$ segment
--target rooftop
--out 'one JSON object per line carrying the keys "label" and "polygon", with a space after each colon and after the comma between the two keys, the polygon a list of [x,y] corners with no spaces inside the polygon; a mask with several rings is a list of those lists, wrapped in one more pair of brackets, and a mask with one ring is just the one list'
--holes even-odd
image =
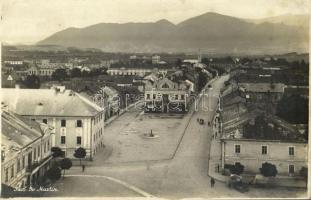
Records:
{"label": "rooftop", "polygon": [[77,116],[86,116],[88,117],[93,116],[102,111],[102,108],[101,108],[87,99],[76,93],[70,90],[60,90],[56,88],[52,89],[13,89],[3,88],[2,91],[3,96],[2,101],[4,104],[9,105],[9,109],[15,112],[20,115],[37,116]]}
{"label": "rooftop", "polygon": [[279,93],[283,93],[286,86],[284,84],[280,83],[240,83],[239,86],[249,92],[264,92]]}
{"label": "rooftop", "polygon": [[2,111],[2,125],[1,130],[2,132],[1,137],[2,141],[1,143],[2,149],[5,153],[5,158],[8,159],[12,157],[22,149],[31,143],[44,135],[48,130],[49,134],[53,128],[45,124],[40,124],[29,119],[20,116],[11,112]]}
{"label": "rooftop", "polygon": [[249,109],[248,111],[241,114],[223,123],[223,132],[222,139],[239,140],[243,139],[250,140],[267,140],[271,141],[294,142],[307,142],[303,135],[298,131],[295,127],[281,119],[273,115],[269,114],[257,109]]}

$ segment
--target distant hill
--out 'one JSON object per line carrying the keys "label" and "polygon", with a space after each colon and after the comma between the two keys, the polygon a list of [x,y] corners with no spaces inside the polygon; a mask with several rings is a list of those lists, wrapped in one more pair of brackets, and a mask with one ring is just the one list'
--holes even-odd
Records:
{"label": "distant hill", "polygon": [[127,23],[123,24],[111,23],[102,23],[82,28],[69,28],[54,34],[38,43],[38,45],[57,45],[68,46],[83,48],[97,48],[104,51],[115,52],[196,52],[200,49],[204,53],[275,53],[298,52],[307,52],[309,39],[308,32],[308,25],[301,27],[293,26],[289,24],[280,23],[276,22],[277,17],[271,22],[267,19],[262,22],[254,21],[227,16],[210,12],[205,14],[186,20],[176,25],[164,19],[156,22],[144,23]]}

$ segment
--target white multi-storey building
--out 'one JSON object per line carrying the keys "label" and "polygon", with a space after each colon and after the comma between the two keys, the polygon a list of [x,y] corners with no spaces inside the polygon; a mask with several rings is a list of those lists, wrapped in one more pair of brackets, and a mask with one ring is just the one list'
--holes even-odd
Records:
{"label": "white multi-storey building", "polygon": [[34,121],[41,122],[50,125],[55,128],[55,145],[62,149],[67,157],[73,157],[74,152],[77,148],[82,147],[86,149],[87,155],[88,158],[92,158],[99,148],[103,146],[104,120],[104,109],[82,96],[70,90],[65,90],[65,88],[39,89],[16,89],[3,89],[2,92],[3,95],[2,102],[9,105],[10,110],[11,110]]}

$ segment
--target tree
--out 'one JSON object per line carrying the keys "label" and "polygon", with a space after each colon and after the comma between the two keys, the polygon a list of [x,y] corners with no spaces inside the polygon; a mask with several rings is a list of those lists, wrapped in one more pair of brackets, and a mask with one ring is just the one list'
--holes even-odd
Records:
{"label": "tree", "polygon": [[81,77],[81,70],[79,68],[75,68],[71,70],[71,77]]}
{"label": "tree", "polygon": [[176,67],[181,67],[182,63],[182,61],[179,57],[176,61]]}
{"label": "tree", "polygon": [[241,163],[237,162],[236,164],[231,167],[230,171],[232,174],[236,174],[239,175],[243,173],[244,169],[244,167]]}
{"label": "tree", "polygon": [[196,69],[201,71],[198,71],[198,91],[201,91],[203,89],[207,82],[208,81],[207,78],[206,74],[204,72],[203,73],[201,69]]}
{"label": "tree", "polygon": [[62,157],[64,153],[63,152],[61,149],[62,148],[56,147],[52,147],[51,150],[53,158]]}
{"label": "tree", "polygon": [[308,122],[308,99],[304,98],[299,95],[293,95],[289,96],[285,96],[281,99],[277,105],[277,108],[276,115],[282,118],[290,123],[297,124],[307,124]]}
{"label": "tree", "polygon": [[60,179],[61,175],[61,169],[57,167],[53,166],[55,167],[50,168],[46,173],[46,175],[51,181],[55,181]]}
{"label": "tree", "polygon": [[263,163],[261,168],[259,169],[262,175],[266,177],[273,177],[271,176],[275,177],[277,173],[277,171],[276,166],[270,163],[266,162],[264,163]]}
{"label": "tree", "polygon": [[65,171],[66,170],[67,170],[71,168],[72,166],[72,162],[69,158],[65,158],[60,161],[60,166],[62,170],[63,168],[64,174],[63,172],[63,177],[64,179]]}
{"label": "tree", "polygon": [[24,82],[24,83],[27,88],[35,89],[39,89],[40,87],[40,78],[38,76],[34,75],[30,75],[28,76],[27,76]]}
{"label": "tree", "polygon": [[76,149],[74,155],[74,157],[78,158],[79,160],[80,158],[80,166],[81,164],[81,159],[84,158],[85,158],[86,154],[86,150],[84,148],[80,147],[81,148]]}
{"label": "tree", "polygon": [[209,59],[205,57],[204,58],[203,57],[201,62],[204,64],[208,65],[209,63]]}
{"label": "tree", "polygon": [[84,71],[81,71],[81,76],[83,77],[87,77],[91,75],[92,74],[88,71],[86,70],[82,70]]}
{"label": "tree", "polygon": [[52,77],[53,80],[62,81],[66,80],[67,76],[68,78],[67,71],[64,69],[60,68],[58,69],[57,69],[53,72]]}

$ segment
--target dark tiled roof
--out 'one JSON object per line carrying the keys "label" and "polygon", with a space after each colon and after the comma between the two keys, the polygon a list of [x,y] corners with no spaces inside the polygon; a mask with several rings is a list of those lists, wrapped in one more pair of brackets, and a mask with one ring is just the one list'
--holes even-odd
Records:
{"label": "dark tiled roof", "polygon": [[[305,138],[302,135],[294,126],[275,116],[270,114],[268,114],[263,111],[256,109],[248,109],[248,111],[243,113],[239,115],[234,118],[233,117],[223,124],[223,139],[239,139],[262,140],[272,140],[288,142],[306,142]],[[234,136],[237,129],[241,134],[241,138],[237,138]]]}
{"label": "dark tiled roof", "polygon": [[5,136],[7,140],[15,142],[19,147],[22,147],[27,145],[35,140],[39,138],[43,135],[43,133],[41,129],[40,124],[12,113],[10,112],[3,111],[1,117],[2,115],[2,137]]}

